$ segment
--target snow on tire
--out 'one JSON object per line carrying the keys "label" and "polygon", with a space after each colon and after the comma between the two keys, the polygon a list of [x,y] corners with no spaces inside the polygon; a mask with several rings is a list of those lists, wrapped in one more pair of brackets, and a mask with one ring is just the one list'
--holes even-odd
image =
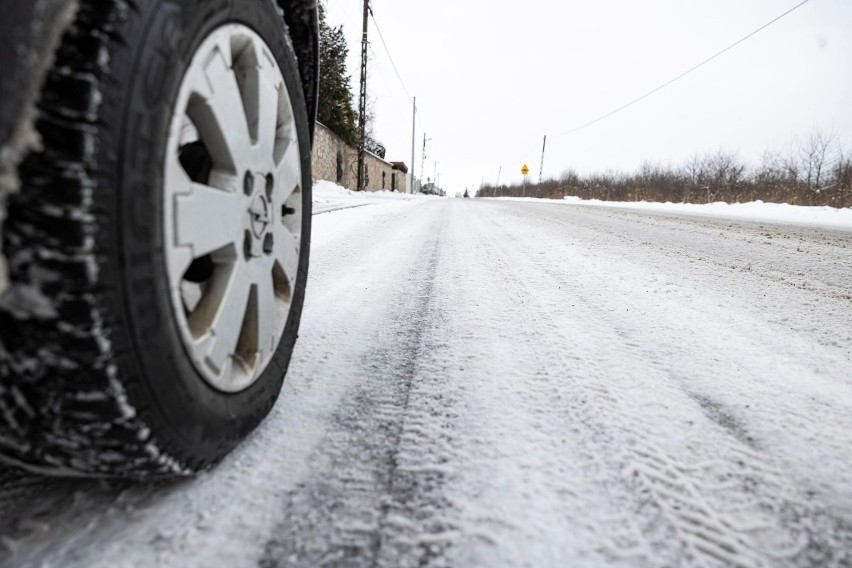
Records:
{"label": "snow on tire", "polygon": [[170,1],[84,0],[62,41],[42,92],[37,127],[43,146],[20,164],[21,192],[11,198],[2,236],[11,287],[0,302],[0,453],[3,459],[41,471],[100,476],[154,477],[192,474],[216,463],[264,419],[278,395],[297,334],[307,274],[311,212],[310,135],[308,113],[293,47],[279,10],[271,0]]}

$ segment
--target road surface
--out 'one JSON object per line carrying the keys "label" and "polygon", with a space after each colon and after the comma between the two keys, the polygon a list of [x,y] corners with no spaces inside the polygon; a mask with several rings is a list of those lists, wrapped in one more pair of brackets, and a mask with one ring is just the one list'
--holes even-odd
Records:
{"label": "road surface", "polygon": [[105,566],[734,566],[851,566],[852,557],[852,232],[846,231],[571,205],[483,200],[398,199],[316,215],[310,279],[300,338],[280,401],[258,432],[214,470],[194,480],[153,485],[43,479],[9,469],[0,470],[0,565]]}

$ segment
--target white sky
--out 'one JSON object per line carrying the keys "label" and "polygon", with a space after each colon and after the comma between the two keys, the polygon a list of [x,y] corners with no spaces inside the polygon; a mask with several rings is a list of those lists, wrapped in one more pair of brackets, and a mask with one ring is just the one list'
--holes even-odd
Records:
{"label": "white sky", "polygon": [[[543,176],[555,177],[569,167],[584,172],[612,169],[633,170],[644,161],[680,164],[693,154],[723,149],[737,151],[744,161],[757,161],[764,150],[789,148],[792,139],[819,130],[833,133],[852,150],[852,0],[813,0],[733,50],[649,98],[600,123],[570,135],[563,133],[614,109],[683,72],[796,5],[801,0],[527,0],[521,3],[502,0],[371,0],[375,18],[410,95],[417,97],[418,114],[415,168],[419,177],[424,128],[428,138],[425,176],[433,177],[437,160],[440,184],[450,193],[477,188],[483,178],[493,184],[502,165],[501,183],[521,182],[520,165],[528,163],[533,181],[538,179],[543,134],[548,136]],[[397,78],[371,18],[369,92],[374,101],[377,138],[387,147],[387,159],[411,163],[411,102]],[[357,105],[362,0],[325,0],[331,25],[343,25],[351,47],[349,68]]]}

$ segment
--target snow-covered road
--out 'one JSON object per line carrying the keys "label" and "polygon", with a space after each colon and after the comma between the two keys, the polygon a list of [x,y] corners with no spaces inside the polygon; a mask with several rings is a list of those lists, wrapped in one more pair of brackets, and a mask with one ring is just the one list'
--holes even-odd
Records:
{"label": "snow-covered road", "polygon": [[852,231],[566,204],[450,199],[374,199],[355,209],[326,204],[315,218],[310,281],[300,338],[280,401],[261,429],[216,469],[194,480],[162,485],[49,480],[0,469],[0,565],[97,566],[756,566],[851,566],[852,555]]}

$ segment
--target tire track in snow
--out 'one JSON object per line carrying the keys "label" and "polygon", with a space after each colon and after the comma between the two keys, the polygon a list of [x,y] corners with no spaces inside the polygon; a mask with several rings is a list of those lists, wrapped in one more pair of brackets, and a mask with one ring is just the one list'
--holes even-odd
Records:
{"label": "tire track in snow", "polygon": [[[375,348],[367,353],[359,365],[363,382],[343,397],[345,401],[334,414],[333,424],[318,452],[312,457],[314,478],[290,492],[284,508],[287,516],[275,529],[259,565],[264,568],[279,566],[425,566],[444,554],[447,541],[439,536],[453,530],[451,506],[441,494],[445,474],[440,467],[420,467],[412,461],[412,449],[430,463],[440,459],[441,448],[424,442],[417,432],[426,423],[442,419],[439,410],[422,401],[412,404],[411,399],[418,389],[413,383],[418,374],[423,351],[428,348],[426,334],[439,316],[432,307],[433,291],[442,229],[439,228],[422,247],[408,277],[393,299],[393,318],[388,329],[376,330]],[[425,534],[437,535],[432,538],[424,538]]]}

